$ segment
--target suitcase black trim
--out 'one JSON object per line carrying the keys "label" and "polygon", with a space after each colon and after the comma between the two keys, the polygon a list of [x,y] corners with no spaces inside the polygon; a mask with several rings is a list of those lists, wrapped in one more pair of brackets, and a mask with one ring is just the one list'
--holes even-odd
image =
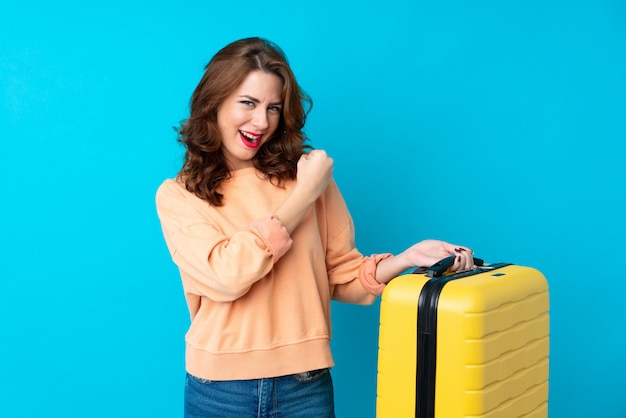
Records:
{"label": "suitcase black trim", "polygon": [[418,300],[417,331],[416,393],[415,402],[415,418],[434,418],[436,366],[437,336],[437,312],[439,297],[445,285],[451,281],[512,265],[508,263],[498,263],[464,272],[440,277],[435,277],[426,282],[421,291]]}

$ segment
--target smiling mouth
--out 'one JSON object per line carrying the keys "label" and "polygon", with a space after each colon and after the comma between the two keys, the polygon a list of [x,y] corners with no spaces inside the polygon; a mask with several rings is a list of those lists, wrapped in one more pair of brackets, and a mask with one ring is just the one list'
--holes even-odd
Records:
{"label": "smiling mouth", "polygon": [[242,130],[239,131],[240,137],[245,145],[251,148],[255,148],[259,146],[262,136],[261,134],[257,135],[253,134],[249,132],[241,131]]}

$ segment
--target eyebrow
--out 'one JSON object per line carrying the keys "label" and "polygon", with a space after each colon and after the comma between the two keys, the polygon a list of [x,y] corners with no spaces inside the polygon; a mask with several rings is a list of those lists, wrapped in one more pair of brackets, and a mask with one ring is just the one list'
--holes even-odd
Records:
{"label": "eyebrow", "polygon": [[[240,95],[239,98],[245,98],[255,103],[260,103],[260,100],[252,96],[246,95]],[[277,102],[269,103],[271,105],[278,105],[282,106],[283,104],[282,100]]]}

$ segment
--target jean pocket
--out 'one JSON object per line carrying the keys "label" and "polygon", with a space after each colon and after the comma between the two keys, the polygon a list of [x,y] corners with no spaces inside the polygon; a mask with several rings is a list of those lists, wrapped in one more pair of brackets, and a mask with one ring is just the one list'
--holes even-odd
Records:
{"label": "jean pocket", "polygon": [[324,369],[319,369],[296,374],[292,375],[297,381],[303,383],[315,381],[320,379],[324,377],[329,374],[329,368],[322,368]]}
{"label": "jean pocket", "polygon": [[187,373],[187,378],[191,381],[201,384],[205,385],[207,384],[211,384],[214,382],[213,380],[201,378],[193,375],[189,373]]}

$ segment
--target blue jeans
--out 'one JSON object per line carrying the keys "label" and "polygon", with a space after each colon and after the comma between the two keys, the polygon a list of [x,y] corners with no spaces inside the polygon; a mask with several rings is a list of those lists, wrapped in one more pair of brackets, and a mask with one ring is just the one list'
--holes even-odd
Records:
{"label": "blue jeans", "polygon": [[322,369],[315,371],[281,377],[247,380],[223,381],[215,381],[203,379],[187,374],[185,387],[184,418],[334,418],[334,398],[332,381],[329,369]]}

